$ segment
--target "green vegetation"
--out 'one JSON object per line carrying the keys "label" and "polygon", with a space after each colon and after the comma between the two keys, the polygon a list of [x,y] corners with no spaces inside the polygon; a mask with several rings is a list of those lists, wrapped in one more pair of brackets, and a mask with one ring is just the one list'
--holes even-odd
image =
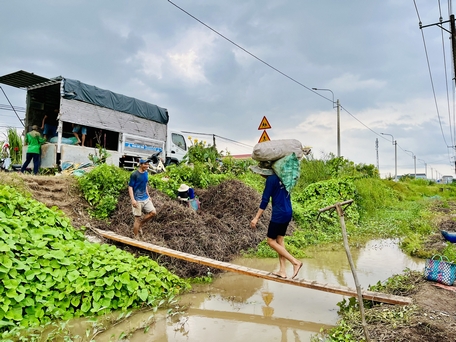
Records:
{"label": "green vegetation", "polygon": [[157,174],[149,176],[149,184],[153,187],[165,193],[172,198],[177,197],[177,190],[182,183],[184,183],[192,187],[204,189],[212,185],[216,185],[232,176],[228,174],[216,173],[211,172],[205,165],[204,163],[196,162],[192,165],[183,164],[178,166],[175,165],[171,165],[166,168],[166,174]]}
{"label": "green vegetation", "polygon": [[8,330],[16,326],[23,328],[45,324],[52,320],[107,313],[113,310],[123,310],[142,307],[144,305],[159,306],[170,300],[182,291],[189,288],[189,284],[171,273],[147,257],[136,258],[131,254],[106,244],[93,244],[86,241],[82,232],[74,229],[67,218],[57,211],[49,209],[44,205],[18,193],[15,189],[5,185],[0,185],[0,281],[2,285],[0,289],[0,334],[5,341],[11,334]]}
{"label": "green vegetation", "polygon": [[92,207],[90,214],[94,217],[101,219],[106,219],[115,210],[119,194],[121,190],[126,189],[130,173],[124,170],[114,166],[105,164],[101,164],[93,170],[78,179],[80,187],[84,193],[84,197]]}
{"label": "green vegetation", "polygon": [[[21,137],[17,134],[17,130],[14,128],[9,127],[8,129],[7,127],[6,137],[6,141],[0,141],[0,145],[4,146],[3,145],[4,142],[7,142],[9,146],[8,151],[11,158],[12,165],[13,164],[21,164],[22,162],[22,150],[23,146]],[[0,156],[2,157],[6,157],[6,155]],[[3,153],[3,151],[0,151],[0,154]]]}
{"label": "green vegetation", "polygon": [[185,157],[185,161],[188,161],[190,163],[200,162],[201,163],[208,163],[209,169],[213,166],[211,163],[215,163],[216,159],[221,158],[222,155],[219,153],[215,146],[206,144],[206,141],[200,141],[197,139],[193,139],[189,136],[188,138],[191,144],[189,147],[187,155]]}

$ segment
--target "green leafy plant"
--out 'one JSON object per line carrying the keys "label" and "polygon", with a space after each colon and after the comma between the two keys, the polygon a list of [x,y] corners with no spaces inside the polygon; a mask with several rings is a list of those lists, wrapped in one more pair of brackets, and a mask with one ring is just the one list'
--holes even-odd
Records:
{"label": "green leafy plant", "polygon": [[100,165],[107,162],[106,161],[107,159],[110,155],[105,148],[103,148],[100,144],[96,144],[96,148],[98,149],[98,152],[95,152],[95,154],[90,153],[88,157],[91,162],[95,165]]}
{"label": "green leafy plant", "polygon": [[182,291],[189,288],[188,283],[174,275],[147,257],[135,257],[131,254],[106,244],[93,244],[85,240],[83,233],[74,229],[67,218],[63,217],[61,213],[47,208],[44,204],[37,202],[18,193],[11,187],[0,184],[0,335],[17,325],[25,328],[45,324],[53,320],[66,320],[74,317],[103,314],[115,310],[125,310],[129,308],[138,308],[144,305],[158,306]]}
{"label": "green leafy plant", "polygon": [[118,196],[121,190],[126,188],[130,173],[127,171],[113,165],[101,164],[88,173],[78,179],[79,184],[85,198],[92,207],[90,214],[95,217],[101,219],[107,218],[116,207]]}
{"label": "green leafy plant", "polygon": [[189,148],[187,154],[183,160],[187,161],[191,163],[200,162],[211,162],[211,166],[211,167],[215,167],[212,164],[216,162],[216,160],[222,157],[221,153],[217,150],[215,146],[207,144],[205,141],[200,141],[197,139],[193,139],[190,137],[188,137],[192,145]]}

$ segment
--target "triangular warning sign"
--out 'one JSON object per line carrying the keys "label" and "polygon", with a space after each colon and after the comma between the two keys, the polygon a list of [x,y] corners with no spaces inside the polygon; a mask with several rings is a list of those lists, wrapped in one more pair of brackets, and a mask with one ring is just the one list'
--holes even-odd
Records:
{"label": "triangular warning sign", "polygon": [[264,116],[258,128],[258,130],[263,130],[272,128],[266,117]]}
{"label": "triangular warning sign", "polygon": [[261,142],[270,141],[270,139],[266,131],[264,130],[258,142],[261,143]]}

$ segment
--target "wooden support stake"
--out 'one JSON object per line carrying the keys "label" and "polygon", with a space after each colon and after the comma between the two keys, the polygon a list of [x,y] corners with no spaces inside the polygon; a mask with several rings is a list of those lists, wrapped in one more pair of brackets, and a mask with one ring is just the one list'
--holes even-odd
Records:
{"label": "wooden support stake", "polygon": [[344,218],[344,212],[342,208],[343,205],[350,205],[354,200],[349,200],[341,203],[336,203],[335,205],[324,208],[319,210],[320,213],[335,208],[339,216],[341,225],[344,245],[345,250],[350,266],[353,276],[357,292],[358,299],[362,322],[363,329],[366,340],[368,342],[370,341],[369,334],[367,329],[367,325],[365,319],[364,305],[362,291],[357,275],[353,260],[351,254],[349,247],[348,240]]}

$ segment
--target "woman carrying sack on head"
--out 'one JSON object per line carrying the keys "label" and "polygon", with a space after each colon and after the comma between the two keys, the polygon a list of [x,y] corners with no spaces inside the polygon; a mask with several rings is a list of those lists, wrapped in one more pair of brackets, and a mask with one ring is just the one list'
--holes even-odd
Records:
{"label": "woman carrying sack on head", "polygon": [[279,254],[279,271],[271,274],[279,278],[287,278],[286,269],[286,259],[293,265],[293,272],[291,279],[295,279],[303,265],[303,263],[290,254],[285,247],[284,240],[288,226],[292,218],[292,208],[290,195],[286,188],[278,176],[274,173],[273,169],[256,166],[250,166],[250,170],[255,173],[259,174],[266,179],[266,183],[263,193],[261,202],[257,213],[250,223],[251,229],[255,229],[258,222],[272,197],[272,215],[269,223],[267,235],[267,244]]}
{"label": "woman carrying sack on head", "polygon": [[45,140],[38,131],[38,126],[33,124],[32,130],[26,134],[25,140],[25,144],[28,145],[27,150],[25,163],[22,166],[20,172],[23,173],[26,169],[31,161],[33,160],[33,172],[36,176],[39,170],[40,164],[41,149],[41,145],[45,143]]}

